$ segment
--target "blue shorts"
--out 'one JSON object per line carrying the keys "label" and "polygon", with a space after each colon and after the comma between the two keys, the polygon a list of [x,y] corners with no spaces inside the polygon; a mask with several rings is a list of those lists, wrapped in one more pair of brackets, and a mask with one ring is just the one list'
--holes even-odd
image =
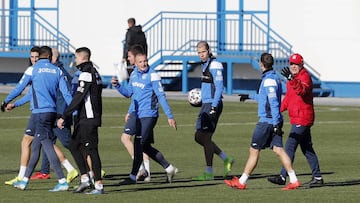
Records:
{"label": "blue shorts", "polygon": [[220,101],[217,108],[217,119],[215,120],[211,120],[209,116],[209,113],[211,109],[211,103],[203,103],[197,119],[196,126],[196,130],[200,130],[210,132],[215,132],[219,118],[222,112],[223,106],[223,105],[222,101]]}
{"label": "blue shorts", "polygon": [[132,112],[130,115],[129,119],[128,120],[125,125],[124,131],[123,132],[131,136],[132,136],[136,134],[136,130],[137,114],[136,112]]}
{"label": "blue shorts", "polygon": [[53,140],[55,137],[54,133],[53,132],[53,127],[56,117],[56,113],[50,112],[46,112],[48,113],[40,113],[32,114],[31,118],[35,124],[35,139],[39,139],[41,141],[47,139]]}
{"label": "blue shorts", "polygon": [[154,143],[154,134],[153,130],[157,122],[158,118],[159,117],[147,117],[143,118],[140,118],[138,123],[139,127],[141,130],[141,142],[142,144],[147,143]]}
{"label": "blue shorts", "polygon": [[35,132],[35,125],[36,125],[34,116],[32,113],[30,117],[26,128],[24,134],[31,136],[34,136]]}
{"label": "blue shorts", "polygon": [[263,149],[270,147],[272,150],[273,146],[275,146],[279,147],[283,147],[282,138],[282,136],[277,135],[273,133],[273,125],[268,123],[260,122],[259,121],[256,125],[252,138],[251,145],[252,148],[260,150]]}

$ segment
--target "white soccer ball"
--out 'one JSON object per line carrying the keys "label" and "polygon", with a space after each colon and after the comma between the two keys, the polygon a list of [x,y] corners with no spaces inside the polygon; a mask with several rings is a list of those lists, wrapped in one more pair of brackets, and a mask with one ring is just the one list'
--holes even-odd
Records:
{"label": "white soccer ball", "polygon": [[200,107],[202,105],[201,90],[200,88],[195,88],[191,90],[188,93],[188,100],[190,104],[191,105],[195,107]]}

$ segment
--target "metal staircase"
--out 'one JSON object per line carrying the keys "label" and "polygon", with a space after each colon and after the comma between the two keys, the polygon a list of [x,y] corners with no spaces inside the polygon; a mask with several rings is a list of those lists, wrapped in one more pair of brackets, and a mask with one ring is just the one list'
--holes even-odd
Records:
{"label": "metal staircase", "polygon": [[[162,76],[164,85],[167,90],[180,90],[185,93],[192,88],[190,84],[193,82],[188,77],[189,72],[193,70],[199,60],[196,54],[196,43],[201,40],[206,40],[209,44],[214,54],[220,62],[222,62],[226,68],[225,85],[227,94],[240,93],[257,90],[257,87],[252,80],[251,84],[245,81],[241,82],[245,85],[251,85],[254,87],[236,86],[238,82],[232,76],[235,71],[242,71],[233,69],[233,64],[251,64],[254,69],[260,70],[258,63],[258,59],[262,52],[270,52],[274,57],[276,62],[274,68],[280,74],[280,69],[288,65],[288,59],[292,51],[292,46],[283,38],[270,27],[269,12],[269,5],[266,10],[252,11],[247,11],[243,10],[243,6],[244,0],[239,0],[239,10],[230,11],[225,9],[224,1],[218,0],[218,12],[160,12],[142,26],[147,37],[149,50],[149,64],[159,72]],[[324,84],[319,79],[320,74],[308,64],[306,62],[306,67],[312,75],[312,78],[315,86],[314,91],[314,96],[329,96],[333,95],[333,91],[328,88],[324,88]],[[283,84],[285,89],[285,78]]]}
{"label": "metal staircase", "polygon": [[[17,58],[28,59],[30,49],[35,45],[40,46],[45,45],[59,49],[60,59],[64,64],[65,67],[69,68],[74,58],[74,53],[75,48],[70,44],[70,40],[59,30],[59,0],[48,0],[46,4],[51,6],[41,7],[42,2],[38,2],[35,0],[28,0],[24,1],[20,0],[4,0],[1,2],[0,15],[1,24],[0,29],[0,58]],[[11,69],[11,67],[3,67],[11,64],[3,63],[0,78],[0,83],[13,83],[19,80],[23,72],[22,69],[10,71],[2,71],[5,69]],[[9,76],[13,76],[10,79]]]}

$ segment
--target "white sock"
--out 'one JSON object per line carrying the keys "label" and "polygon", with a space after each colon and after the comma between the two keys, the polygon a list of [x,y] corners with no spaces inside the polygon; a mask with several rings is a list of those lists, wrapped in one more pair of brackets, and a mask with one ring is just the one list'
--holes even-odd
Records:
{"label": "white sock", "polygon": [[66,179],[64,178],[62,178],[57,181],[61,184],[62,184],[66,182]]}
{"label": "white sock", "polygon": [[27,167],[25,166],[20,166],[19,173],[18,174],[18,178],[21,179],[24,177],[25,173]]}
{"label": "white sock", "polygon": [[248,175],[244,173],[243,173],[240,178],[239,181],[240,184],[246,184],[247,181],[249,177],[249,175]]}
{"label": "white sock", "polygon": [[170,164],[165,170],[167,173],[172,172],[174,169],[174,167]]}
{"label": "white sock", "polygon": [[103,184],[95,183],[95,189],[100,190],[104,189],[103,188]]}
{"label": "white sock", "polygon": [[143,163],[145,169],[148,173],[148,176],[150,176],[150,161],[148,160],[144,160]]}
{"label": "white sock", "polygon": [[290,183],[293,183],[297,181],[298,179],[297,178],[294,170],[289,170],[291,171],[287,171],[290,181]]}
{"label": "white sock", "polygon": [[24,177],[21,179],[25,182],[28,182],[29,180],[29,178],[28,177]]}
{"label": "white sock", "polygon": [[68,172],[72,172],[70,171],[74,170],[74,168],[68,160],[69,159],[65,159],[61,164],[64,166],[67,171]]}
{"label": "white sock", "polygon": [[142,162],[142,164],[140,166],[138,171],[141,171],[145,169],[144,164],[144,162]]}
{"label": "white sock", "polygon": [[88,180],[90,180],[88,175],[86,174],[82,175],[81,176],[81,183],[86,183],[90,181]]}

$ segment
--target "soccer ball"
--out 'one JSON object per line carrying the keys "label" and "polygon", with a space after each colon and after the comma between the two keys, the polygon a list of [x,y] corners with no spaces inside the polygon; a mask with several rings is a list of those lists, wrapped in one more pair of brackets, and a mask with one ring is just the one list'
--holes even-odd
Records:
{"label": "soccer ball", "polygon": [[199,88],[195,88],[191,90],[188,93],[188,100],[190,104],[191,105],[195,107],[200,107],[202,104],[201,93],[201,89]]}

